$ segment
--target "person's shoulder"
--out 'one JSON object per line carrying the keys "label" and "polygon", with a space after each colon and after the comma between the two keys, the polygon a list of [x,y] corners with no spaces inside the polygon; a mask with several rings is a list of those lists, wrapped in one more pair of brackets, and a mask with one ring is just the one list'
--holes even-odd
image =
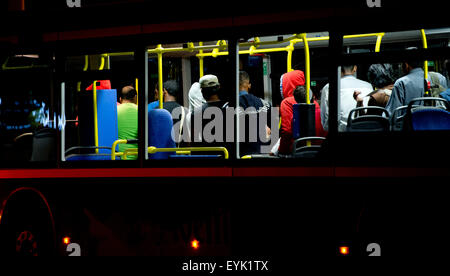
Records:
{"label": "person's shoulder", "polygon": [[366,87],[372,89],[373,89],[372,83],[371,85],[369,82],[359,79],[355,79],[358,81],[360,87]]}

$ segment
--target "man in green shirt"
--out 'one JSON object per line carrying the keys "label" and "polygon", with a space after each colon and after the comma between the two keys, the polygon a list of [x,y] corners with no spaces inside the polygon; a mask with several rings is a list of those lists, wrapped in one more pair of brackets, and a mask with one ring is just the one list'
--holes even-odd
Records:
{"label": "man in green shirt", "polygon": [[[121,140],[129,140],[138,139],[138,116],[137,95],[137,91],[131,86],[127,86],[122,89],[120,96],[120,103],[121,103],[118,107],[118,138]],[[137,144],[119,144],[119,152],[123,152],[128,149],[132,149],[137,148]],[[133,156],[128,156],[128,160],[137,160],[137,155]]]}

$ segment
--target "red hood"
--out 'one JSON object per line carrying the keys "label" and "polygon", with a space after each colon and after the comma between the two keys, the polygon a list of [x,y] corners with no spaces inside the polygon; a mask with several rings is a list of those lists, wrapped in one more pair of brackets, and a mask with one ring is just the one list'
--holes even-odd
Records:
{"label": "red hood", "polygon": [[297,86],[300,86],[305,85],[305,77],[304,72],[299,70],[296,70],[282,75],[281,80],[281,88],[282,98],[285,99],[289,97],[293,96],[293,92]]}
{"label": "red hood", "polygon": [[[97,86],[97,90],[110,90],[111,88],[111,84],[110,80],[99,80],[101,81],[96,81],[100,83],[100,84],[101,85]],[[86,91],[92,91],[93,89],[93,84],[91,84],[87,89],[86,87]]]}

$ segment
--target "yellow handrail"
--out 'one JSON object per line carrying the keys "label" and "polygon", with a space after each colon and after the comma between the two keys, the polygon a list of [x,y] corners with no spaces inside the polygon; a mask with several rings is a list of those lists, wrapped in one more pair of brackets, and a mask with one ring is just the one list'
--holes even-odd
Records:
{"label": "yellow handrail", "polygon": [[385,33],[379,33],[377,36],[377,40],[376,45],[375,52],[378,52],[376,53],[380,52],[382,39],[384,37]]}
{"label": "yellow handrail", "polygon": [[[98,119],[97,94],[97,81],[95,80],[93,84],[93,96],[94,114],[94,135],[95,147],[97,147],[99,146],[98,127]],[[98,155],[99,151],[98,148],[96,148],[96,152]]]}
{"label": "yellow handrail", "polygon": [[149,146],[148,151],[149,154],[153,154],[161,152],[178,152],[182,151],[199,152],[220,152],[224,153],[224,157],[225,159],[229,159],[229,154],[228,150],[224,147],[197,147],[177,148],[162,148],[150,147]]}
{"label": "yellow handrail", "polygon": [[116,147],[120,144],[126,144],[129,142],[126,140],[117,140],[113,143],[111,151],[111,160],[116,160],[116,157],[119,156],[123,156],[124,153],[118,152],[120,153],[116,153]]}
{"label": "yellow handrail", "polygon": [[[165,152],[175,152],[176,154],[183,155],[191,154],[191,152],[220,152],[224,153],[224,157],[225,159],[229,159],[229,153],[227,149],[223,147],[199,147],[177,148],[162,148],[150,147],[149,146],[148,151],[149,154],[153,154]],[[137,155],[138,153],[137,149],[129,149],[122,153],[123,160],[126,160],[128,155]],[[113,152],[112,155],[113,160],[115,160],[115,156],[116,156],[121,153],[117,153]],[[121,140],[125,142],[127,141],[125,140]]]}

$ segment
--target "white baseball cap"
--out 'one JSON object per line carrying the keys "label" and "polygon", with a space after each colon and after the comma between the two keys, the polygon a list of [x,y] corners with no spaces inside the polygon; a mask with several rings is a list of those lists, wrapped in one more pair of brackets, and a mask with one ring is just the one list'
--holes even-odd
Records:
{"label": "white baseball cap", "polygon": [[201,88],[205,88],[212,87],[220,85],[220,84],[218,80],[217,76],[213,75],[206,75],[202,77],[199,82],[201,87]]}

